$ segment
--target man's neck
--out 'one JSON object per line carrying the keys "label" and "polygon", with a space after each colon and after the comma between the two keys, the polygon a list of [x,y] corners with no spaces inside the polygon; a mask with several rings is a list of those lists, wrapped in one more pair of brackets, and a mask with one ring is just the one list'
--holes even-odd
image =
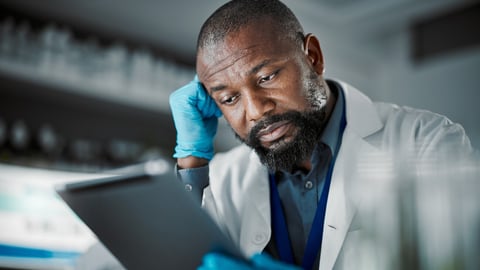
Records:
{"label": "man's neck", "polygon": [[309,172],[311,170],[312,166],[311,158],[308,158],[310,159],[304,161],[297,166],[297,167],[293,169],[296,170],[301,170],[305,172]]}

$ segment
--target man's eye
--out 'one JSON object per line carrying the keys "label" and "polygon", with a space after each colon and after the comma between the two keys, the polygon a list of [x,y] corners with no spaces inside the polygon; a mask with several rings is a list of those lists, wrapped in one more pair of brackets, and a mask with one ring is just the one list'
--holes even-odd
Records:
{"label": "man's eye", "polygon": [[263,83],[267,82],[273,79],[278,73],[278,71],[275,72],[267,76],[264,76],[260,78],[259,82],[260,84]]}
{"label": "man's eye", "polygon": [[238,95],[235,95],[231,96],[227,96],[223,98],[222,99],[220,103],[222,104],[229,105],[233,104],[238,99]]}

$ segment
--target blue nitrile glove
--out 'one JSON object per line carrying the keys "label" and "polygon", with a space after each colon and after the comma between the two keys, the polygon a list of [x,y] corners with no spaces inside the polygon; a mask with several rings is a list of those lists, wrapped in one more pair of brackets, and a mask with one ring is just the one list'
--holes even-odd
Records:
{"label": "blue nitrile glove", "polygon": [[213,100],[208,94],[195,75],[194,80],[172,93],[169,100],[172,113],[177,133],[177,143],[174,156],[176,158],[183,158],[189,156],[193,156],[210,160],[212,159],[214,153],[213,146],[213,140],[217,130],[218,123],[218,119],[222,114]]}
{"label": "blue nitrile glove", "polygon": [[253,255],[250,259],[250,264],[248,264],[219,253],[207,253],[203,258],[203,264],[197,270],[221,270],[225,269],[234,270],[270,270],[268,269],[277,270],[301,270],[301,268],[293,265],[289,265],[279,261],[275,260],[268,255],[259,253]]}

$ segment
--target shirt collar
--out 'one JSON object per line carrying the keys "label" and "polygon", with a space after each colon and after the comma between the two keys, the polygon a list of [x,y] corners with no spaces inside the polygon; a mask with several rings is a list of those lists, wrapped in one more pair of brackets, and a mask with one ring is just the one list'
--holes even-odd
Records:
{"label": "shirt collar", "polygon": [[330,117],[322,135],[320,141],[325,144],[331,149],[332,153],[336,153],[337,151],[338,141],[341,135],[340,133],[342,116],[343,116],[345,109],[344,111],[345,104],[343,91],[339,85],[332,81],[327,81],[328,84],[333,94],[336,94],[337,98],[335,106]]}

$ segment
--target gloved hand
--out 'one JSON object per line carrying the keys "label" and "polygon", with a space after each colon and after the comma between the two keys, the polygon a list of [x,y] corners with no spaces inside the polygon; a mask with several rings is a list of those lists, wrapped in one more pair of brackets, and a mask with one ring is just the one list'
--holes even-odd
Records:
{"label": "gloved hand", "polygon": [[218,123],[218,119],[222,114],[213,100],[208,94],[195,75],[194,80],[172,93],[169,100],[172,113],[177,133],[177,143],[174,156],[176,158],[182,158],[190,156],[211,160],[214,154],[213,145],[213,140],[217,130]]}
{"label": "gloved hand", "polygon": [[203,264],[197,270],[221,270],[225,269],[234,270],[270,270],[268,269],[277,270],[301,270],[301,268],[293,265],[289,265],[279,261],[275,260],[268,255],[259,253],[253,255],[250,259],[251,264],[248,264],[219,253],[207,253],[203,258]]}

